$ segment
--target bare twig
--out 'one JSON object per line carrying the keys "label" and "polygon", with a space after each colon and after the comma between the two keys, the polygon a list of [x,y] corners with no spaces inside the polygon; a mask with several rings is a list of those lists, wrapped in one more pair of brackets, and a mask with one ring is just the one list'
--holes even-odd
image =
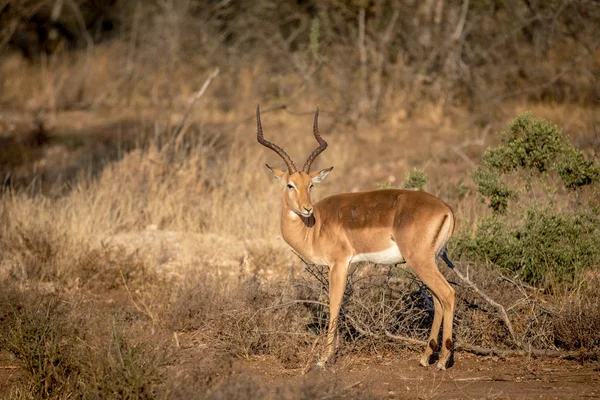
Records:
{"label": "bare twig", "polygon": [[394,334],[386,330],[385,332],[385,336],[389,338],[394,340],[398,340],[410,345],[419,346],[425,346],[426,342],[424,341],[408,337],[401,335]]}
{"label": "bare twig", "polygon": [[468,164],[473,168],[475,168],[477,165],[474,161],[463,152],[459,147],[453,146],[453,149],[457,155],[463,159]]}
{"label": "bare twig", "polygon": [[205,81],[201,88],[199,89],[191,100],[184,114],[175,129],[171,140],[175,141],[180,133],[185,123],[189,117],[196,103],[204,94],[213,79],[217,77],[220,71],[221,70],[217,67]]}
{"label": "bare twig", "polygon": [[54,24],[55,23],[59,20],[64,2],[64,0],[56,0],[52,8],[51,15],[51,20]]}
{"label": "bare twig", "polygon": [[597,359],[599,354],[591,351],[567,351],[538,349],[510,349],[488,348],[465,343],[457,343],[456,350],[464,351],[483,356],[495,355],[500,357],[515,356],[551,357],[555,357],[567,359]]}
{"label": "bare twig", "polygon": [[456,146],[452,146],[453,149],[458,156],[459,156],[472,167],[476,167],[477,164],[469,157],[466,154],[463,150],[465,148],[473,145],[480,146],[484,146],[485,144],[486,138],[491,126],[490,124],[487,124],[483,131],[478,139],[468,139],[464,141],[460,144]]}
{"label": "bare twig", "polygon": [[463,0],[460,19],[455,31],[453,35],[452,36],[452,40],[457,41],[459,40],[462,35],[466,21],[467,14],[469,6],[469,0]]}
{"label": "bare twig", "polygon": [[365,42],[365,24],[366,14],[365,7],[360,7],[358,17],[358,32],[357,45],[359,53],[361,77],[360,83],[361,93],[361,108],[359,109],[360,113],[364,115],[365,109],[365,105],[369,104],[368,83],[367,60],[367,54]]}
{"label": "bare twig", "polygon": [[484,292],[480,289],[467,277],[463,275],[459,269],[456,266],[453,270],[458,277],[469,287],[478,294],[486,301],[491,305],[497,309],[509,332],[514,342],[521,348],[521,343],[516,337],[515,333],[509,318],[504,307],[491,298]]}

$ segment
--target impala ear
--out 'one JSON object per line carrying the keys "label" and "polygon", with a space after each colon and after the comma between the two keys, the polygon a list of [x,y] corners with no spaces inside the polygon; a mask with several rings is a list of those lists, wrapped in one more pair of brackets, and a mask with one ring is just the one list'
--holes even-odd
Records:
{"label": "impala ear", "polygon": [[331,168],[324,169],[320,171],[311,173],[310,175],[311,181],[315,184],[322,182],[325,178],[331,171],[334,167],[329,167]]}
{"label": "impala ear", "polygon": [[285,174],[285,172],[281,170],[270,167],[268,164],[266,164],[264,165],[268,168],[275,178],[276,180],[281,182]]}

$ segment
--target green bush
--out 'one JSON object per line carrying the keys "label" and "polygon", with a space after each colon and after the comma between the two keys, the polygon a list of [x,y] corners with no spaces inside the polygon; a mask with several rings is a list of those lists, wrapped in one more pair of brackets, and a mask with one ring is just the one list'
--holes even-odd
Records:
{"label": "green bush", "polygon": [[[484,154],[480,164],[473,173],[473,179],[481,196],[489,205],[495,213],[505,213],[509,207],[509,200],[519,200],[519,192],[523,190],[530,192],[534,180],[548,178],[550,173],[554,172],[559,176],[563,183],[564,188],[571,192],[575,192],[598,181],[600,174],[600,164],[595,160],[588,160],[581,151],[573,147],[558,127],[540,119],[534,119],[530,113],[522,113],[509,126],[507,131],[501,133],[501,144],[487,149]],[[518,182],[511,187],[507,182],[511,177]],[[519,185],[524,179],[525,185]]]}
{"label": "green bush", "polygon": [[[481,220],[474,231],[462,231],[455,244],[456,250],[466,259],[489,262],[509,272],[518,274],[527,282],[547,288],[556,284],[573,284],[585,269],[597,268],[600,263],[600,217],[592,208],[585,204],[578,208],[579,196],[585,186],[596,185],[600,177],[600,166],[596,160],[587,158],[581,151],[573,147],[559,128],[526,113],[518,116],[501,135],[501,144],[487,149],[473,175],[479,195],[492,209],[492,215]],[[571,198],[576,207],[567,207]],[[534,193],[534,187],[545,193]]]}
{"label": "green bush", "polygon": [[600,218],[596,215],[588,212],[579,214],[559,213],[549,209],[538,210],[528,209],[522,221],[514,222],[504,216],[496,215],[483,219],[478,225],[476,232],[463,232],[459,237],[456,244],[458,250],[467,259],[488,261],[510,272],[519,274],[523,280],[534,285],[548,287],[557,284],[569,284],[584,270],[597,267],[600,261]]}
{"label": "green bush", "polygon": [[403,189],[410,189],[423,190],[424,185],[428,182],[428,175],[423,171],[414,167],[413,170],[405,175],[405,178],[403,184]]}

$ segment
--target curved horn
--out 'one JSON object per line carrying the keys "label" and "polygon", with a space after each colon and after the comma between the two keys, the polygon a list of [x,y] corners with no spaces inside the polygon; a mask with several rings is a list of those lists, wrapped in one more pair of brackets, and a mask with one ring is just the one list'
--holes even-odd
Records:
{"label": "curved horn", "polygon": [[319,109],[317,108],[314,119],[313,129],[314,135],[319,145],[310,155],[304,165],[302,170],[307,173],[309,172],[312,162],[316,159],[318,155],[326,149],[328,145],[326,141],[320,136],[318,129],[318,119]]}
{"label": "curved horn", "polygon": [[257,139],[259,143],[268,148],[274,151],[282,158],[286,165],[288,169],[289,175],[297,171],[297,170],[293,162],[287,153],[283,149],[276,145],[264,139],[263,134],[262,126],[260,118],[260,113],[259,106],[257,106],[256,117],[257,115]]}

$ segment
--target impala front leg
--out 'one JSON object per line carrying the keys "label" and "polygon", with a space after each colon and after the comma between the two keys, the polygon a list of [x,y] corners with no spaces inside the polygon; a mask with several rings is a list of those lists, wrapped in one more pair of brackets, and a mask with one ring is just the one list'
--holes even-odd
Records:
{"label": "impala front leg", "polygon": [[327,343],[324,354],[318,364],[318,365],[323,367],[335,352],[339,341],[335,340],[337,335],[338,320],[342,301],[345,289],[348,265],[348,260],[335,262],[330,265],[329,274],[329,289],[330,311],[327,338]]}

